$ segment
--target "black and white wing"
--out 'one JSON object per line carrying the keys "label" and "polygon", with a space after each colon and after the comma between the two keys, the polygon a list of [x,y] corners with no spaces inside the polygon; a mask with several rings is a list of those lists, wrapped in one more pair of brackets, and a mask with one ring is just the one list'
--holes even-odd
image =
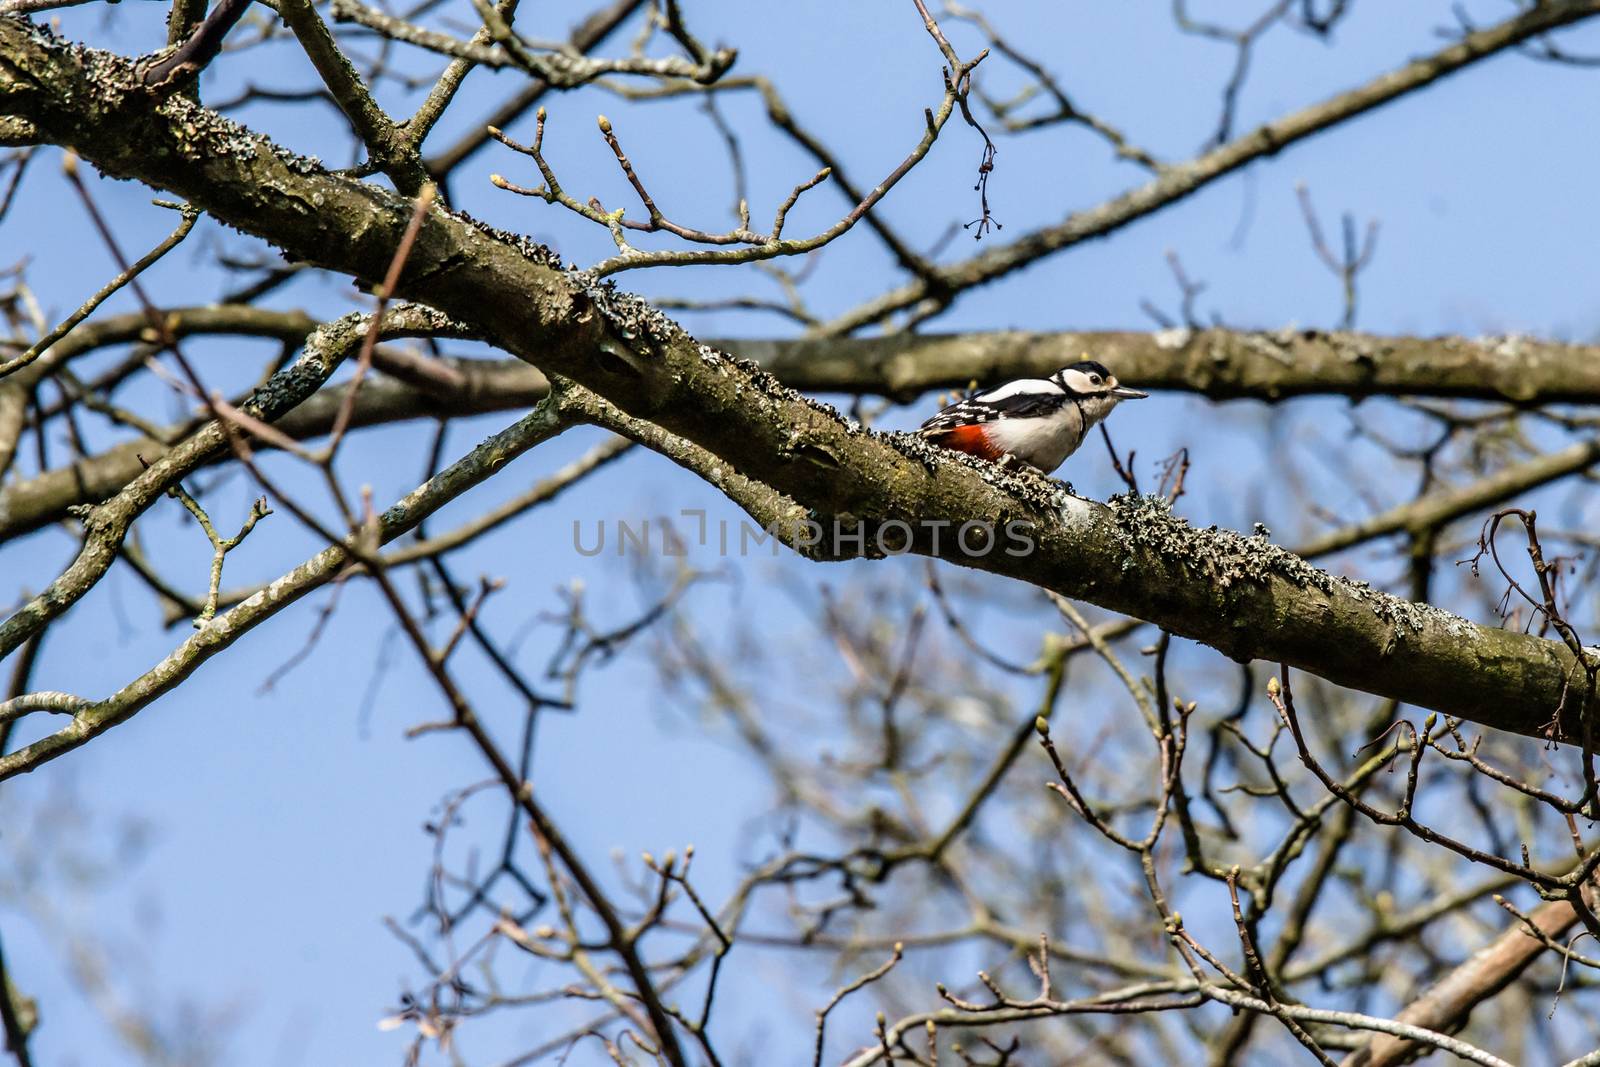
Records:
{"label": "black and white wing", "polygon": [[1046,379],[1020,379],[986,390],[980,390],[945,408],[924,423],[920,431],[924,436],[935,436],[960,426],[979,425],[1004,419],[1027,418],[1046,418],[1056,414],[1070,401],[1070,397],[1056,382]]}

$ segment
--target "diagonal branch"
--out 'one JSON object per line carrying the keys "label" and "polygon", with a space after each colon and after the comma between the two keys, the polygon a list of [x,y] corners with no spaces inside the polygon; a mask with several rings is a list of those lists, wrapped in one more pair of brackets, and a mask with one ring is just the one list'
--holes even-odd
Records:
{"label": "diagonal branch", "polygon": [[[475,123],[456,141],[443,151],[425,161],[427,168],[437,181],[449,174],[455,167],[489,143],[487,127],[504,127],[536,105],[554,87],[544,80],[534,80],[496,108],[485,121]],[[574,54],[580,54],[599,45],[623,22],[644,4],[647,0],[615,0],[610,5],[594,12],[573,30],[568,42]]]}
{"label": "diagonal branch", "polygon": [[[599,127],[621,168],[647,209],[647,223],[626,223],[624,208],[606,212],[595,198],[583,203],[564,191],[541,151],[547,113],[539,109],[534,143],[522,147],[494,127],[488,132],[503,144],[533,158],[545,183],[536,189],[522,188],[495,174],[490,179],[498,188],[558,204],[609,230],[619,253],[590,268],[596,277],[652,266],[747,263],[811,252],[841,237],[871,212],[890,191],[926,157],[958,106],[966,120],[982,133],[968,111],[967,96],[972,71],[989,55],[986,49],[962,63],[920,0],[914,0],[929,30],[949,64],[943,71],[944,93],[937,107],[925,109],[922,135],[902,161],[837,222],[808,238],[782,238],[785,219],[802,194],[829,178],[832,169],[827,166],[795,187],[778,208],[769,234],[757,234],[750,231],[748,205],[740,203],[741,226],[727,234],[712,234],[670,223],[657,208],[621,147],[607,118],[599,116]],[[625,227],[651,232],[665,230],[694,243],[739,246],[709,249],[648,251],[635,248],[626,240]],[[985,188],[994,147],[984,135],[987,148],[979,186]],[[985,193],[980,231],[991,222]]]}
{"label": "diagonal branch", "polygon": [[308,0],[278,0],[279,14],[298,39],[303,49],[371,155],[373,163],[394,181],[396,188],[409,195],[416,196],[428,179],[416,147],[393,120],[380,108],[350,61],[339,48],[330,31]]}
{"label": "diagonal branch", "polygon": [[[350,425],[354,429],[402,420],[458,417],[531,407],[545,395],[548,384],[539,372],[522,361],[438,360],[436,369],[459,375],[459,386],[426,385],[383,377],[366,381],[352,410]],[[138,436],[95,455],[0,488],[0,541],[36,530],[67,517],[71,508],[83,504],[97,504],[121,491],[144,470],[141,459],[152,461],[170,451],[163,439],[189,432],[191,423],[180,423],[165,428],[160,436]],[[291,440],[306,441],[329,434],[350,386],[343,384],[320,391],[271,423]],[[227,450],[207,456],[202,465],[228,461],[232,455]],[[381,347],[374,361],[383,370],[390,357]],[[273,443],[262,440],[255,447],[271,449]]]}
{"label": "diagonal branch", "polygon": [[[0,780],[31,771],[120,724],[181,683],[211,657],[221,652],[262,622],[338,576],[356,557],[354,534],[349,542],[332,545],[198,630],[159,663],[108,698],[73,707],[71,724],[0,759]],[[386,544],[410,530],[449,501],[496,473],[505,463],[564,430],[569,423],[552,404],[545,404],[503,431],[488,438],[467,455],[399,500],[377,518],[376,543]]]}
{"label": "diagonal branch", "polygon": [[15,358],[0,363],[0,379],[4,379],[34,362],[96,310],[99,306],[183,241],[198,220],[198,212],[186,206],[182,206],[180,223],[171,234],[127,269],[119,273],[103,286],[75,311]]}
{"label": "diagonal branch", "polygon": [[[647,420],[834,527],[840,534],[808,545],[798,530],[779,531],[818,559],[905,549],[1010,577],[1151,622],[1239,659],[1276,659],[1344,686],[1539,737],[1559,707],[1568,708],[1557,732],[1572,735],[1580,704],[1568,691],[1582,672],[1561,643],[1488,627],[1327,574],[1260,537],[1195,528],[1152,497],[1089,502],[1042,481],[939,450],[908,436],[871,434],[765,375],[698,343],[650,305],[565,271],[554,253],[436,208],[422,223],[399,293],[459,317],[493,343],[599,394],[632,418]],[[173,98],[158,107],[126,88],[130,64],[102,53],[68,47],[31,26],[0,19],[0,113],[19,114],[108,172],[177,191],[220,220],[273,242],[292,256],[373,282],[381,280],[410,213],[409,202],[377,187],[332,175],[188,101]],[[970,553],[949,534],[974,522],[1021,523],[1032,546],[1018,552]],[[0,650],[8,651],[43,623],[0,624]],[[892,523],[910,529],[884,539]]]}
{"label": "diagonal branch", "polygon": [[[185,38],[173,42],[176,47],[154,58],[143,71],[141,80],[155,92],[176,87],[179,83],[196,77],[220,52],[224,38],[250,7],[251,0],[219,0],[215,8],[195,25]],[[182,31],[189,5],[182,5],[170,30],[174,35]],[[206,5],[199,3],[197,12],[204,13]]]}
{"label": "diagonal branch", "polygon": [[[102,578],[119,554],[121,544],[133,522],[180,479],[227,449],[227,430],[214,419],[154,462],[114,498],[82,515],[86,533],[79,554],[63,573],[0,625],[0,656],[5,656],[65,612]],[[320,336],[309,340],[300,358],[256,390],[241,408],[248,417],[269,423],[307,398],[328,380],[346,356],[353,354],[365,332],[366,316],[350,315],[324,326]],[[446,317],[424,308],[408,306],[395,309],[385,318],[385,331],[400,334],[423,332],[455,332]]]}
{"label": "diagonal branch", "polygon": [[685,78],[703,84],[714,82],[732,65],[736,54],[725,48],[705,57],[704,61],[692,61],[677,57],[639,57],[599,58],[533,51],[487,4],[479,9],[485,17],[486,40],[465,40],[440,31],[430,30],[354,0],[333,0],[332,11],[335,21],[356,23],[384,37],[457,59],[464,59],[491,69],[518,68],[555,89],[574,89],[611,74]]}
{"label": "diagonal branch", "polygon": [[[1461,1029],[1474,1007],[1503,990],[1543,953],[1547,946],[1518,921],[1473,954],[1395,1016],[1397,1022],[1452,1033]],[[1372,1040],[1346,1057],[1341,1067],[1395,1067],[1408,1061],[1421,1049],[1417,1043],[1402,1036],[1375,1034]],[[1552,900],[1528,915],[1528,920],[1545,939],[1559,937],[1579,921],[1571,902]]]}
{"label": "diagonal branch", "polygon": [[1506,51],[1548,32],[1600,14],[1600,0],[1555,0],[1529,6],[1502,22],[1470,32],[1435,53],[1415,59],[1356,88],[1267,123],[1185,163],[1173,165],[1150,182],[1096,206],[969,259],[939,267],[933,281],[919,278],[869,301],[827,324],[821,332],[844,335],[926,301],[948,301],[950,293],[986,284],[1063,249],[1104,236],[1175,203],[1248,164],[1403,97],[1490,56]]}

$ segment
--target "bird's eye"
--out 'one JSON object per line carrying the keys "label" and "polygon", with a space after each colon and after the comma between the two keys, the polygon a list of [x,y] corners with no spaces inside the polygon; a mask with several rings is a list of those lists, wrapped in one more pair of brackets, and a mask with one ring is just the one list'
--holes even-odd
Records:
{"label": "bird's eye", "polygon": [[1090,380],[1092,384],[1097,385],[1102,384],[1102,378],[1097,374],[1091,376]]}

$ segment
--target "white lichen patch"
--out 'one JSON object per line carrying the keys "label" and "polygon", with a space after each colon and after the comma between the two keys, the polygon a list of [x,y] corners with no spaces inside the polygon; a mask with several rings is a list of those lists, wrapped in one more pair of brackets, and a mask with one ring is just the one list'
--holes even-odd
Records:
{"label": "white lichen patch", "polygon": [[1480,338],[1477,343],[1495,356],[1514,362],[1521,363],[1528,359],[1535,344],[1532,338],[1518,334],[1510,334],[1501,336]]}
{"label": "white lichen patch", "polygon": [[861,432],[860,427],[846,418],[834,407],[791,388],[750,360],[735,357],[696,340],[666,313],[640,296],[620,289],[609,279],[597,280],[590,271],[568,271],[568,279],[586,295],[606,322],[612,333],[642,355],[657,355],[671,347],[682,344],[693,348],[702,365],[737,373],[738,379],[731,386],[736,396],[753,402],[765,412],[780,406],[802,406],[851,434]]}
{"label": "white lichen patch", "polygon": [[677,342],[693,339],[672,319],[640,296],[618,289],[612,280],[597,280],[591,271],[569,271],[568,278],[593,304],[615,335],[641,354],[653,354]]}
{"label": "white lichen patch", "polygon": [[1241,345],[1249,351],[1287,367],[1294,365],[1291,351],[1295,338],[1293,333],[1286,334],[1280,333],[1247,333],[1240,338]]}
{"label": "white lichen patch", "polygon": [[1160,330],[1153,334],[1152,338],[1157,348],[1168,351],[1181,349],[1187,345],[1194,335],[1194,331],[1185,327],[1173,327]]}
{"label": "white lichen patch", "polygon": [[206,108],[181,94],[174,94],[162,102],[158,111],[170,121],[170,128],[180,137],[182,149],[194,158],[225,157],[249,160],[264,154],[269,155],[291,172],[301,176],[324,176],[329,174],[318,158],[294,153],[261,134],[257,133],[230,119]]}
{"label": "white lichen patch", "polygon": [[[1213,526],[1203,530],[1172,514],[1170,504],[1162,497],[1122,495],[1108,502],[1114,523],[1131,546],[1152,552],[1204,578],[1221,592],[1242,584],[1262,585],[1276,579],[1331,597],[1351,597],[1368,605],[1375,615],[1391,627],[1396,639],[1436,626],[1455,637],[1468,637],[1475,629],[1469,621],[1431,606],[1407,601],[1371,587],[1368,583],[1332,575],[1269,541],[1264,526],[1250,537]],[[1129,552],[1125,565],[1135,566],[1134,554]]]}
{"label": "white lichen patch", "polygon": [[567,270],[558,252],[526,235],[498,229],[461,209],[441,209],[446,216],[463,223],[496,242],[511,246],[529,261],[556,271]]}

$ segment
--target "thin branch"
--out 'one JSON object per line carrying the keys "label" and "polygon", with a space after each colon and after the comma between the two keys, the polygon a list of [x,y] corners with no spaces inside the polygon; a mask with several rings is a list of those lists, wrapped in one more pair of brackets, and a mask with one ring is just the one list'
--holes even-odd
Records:
{"label": "thin branch", "polygon": [[278,0],[280,16],[293,32],[335,99],[368,150],[375,165],[391,178],[400,191],[408,196],[421,197],[428,178],[415,145],[379,106],[309,0]]}
{"label": "thin branch", "polygon": [[585,204],[564,191],[541,151],[546,112],[540,108],[534,141],[528,146],[519,145],[494,128],[489,133],[508,147],[534,158],[545,184],[529,190],[495,174],[490,179],[499,188],[559,205],[609,229],[620,254],[590,268],[596,278],[626,270],[666,265],[743,263],[808,253],[842,236],[867,214],[927,154],[956,107],[966,108],[965,97],[972,70],[987,56],[987,50],[963,64],[951,58],[954,54],[919,0],[914,0],[932,29],[933,36],[952,65],[945,72],[945,95],[938,108],[925,112],[925,133],[908,156],[836,224],[806,239],[782,239],[783,220],[801,195],[830,176],[831,168],[825,167],[810,179],[797,185],[775,213],[771,231],[761,236],[750,231],[747,223],[726,234],[716,235],[672,224],[660,214],[615,138],[609,121],[601,115],[599,125],[628,179],[646,206],[648,221],[635,227],[646,231],[662,229],[694,242],[742,246],[726,249],[645,251],[631,247],[625,236],[625,209],[605,211],[595,199]]}
{"label": "thin branch", "polygon": [[[0,363],[0,380],[31,364],[93,313],[100,305],[158,261],[187,237],[200,216],[200,210],[190,205],[172,205],[157,201],[162,206],[175,207],[181,214],[181,221],[171,234],[149,252],[111,279],[74,312],[12,360]],[[76,157],[69,153],[65,166],[76,167]]]}
{"label": "thin branch", "polygon": [[1180,200],[1248,164],[1414,92],[1454,72],[1551,31],[1590,18],[1600,10],[1594,0],[1563,0],[1528,6],[1500,23],[1472,32],[1432,54],[1415,59],[1354,89],[1274,120],[1183,163],[1174,165],[1150,182],[1087,210],[1076,210],[1062,222],[1027,233],[1009,243],[963,261],[939,267],[932,279],[918,279],[870,300],[827,324],[827,335],[845,335],[930,299],[984,285],[1056,252],[1108,234]]}
{"label": "thin branch", "polygon": [[333,0],[332,13],[336,21],[357,23],[385,37],[457,59],[463,59],[492,69],[517,68],[555,89],[573,89],[609,75],[634,75],[663,78],[684,78],[704,85],[715,81],[732,66],[737,54],[725,48],[708,54],[703,61],[687,61],[678,57],[625,57],[604,59],[556,52],[537,52],[511,29],[504,16],[485,2],[474,2],[487,30],[487,41],[476,37],[466,40],[416,25],[354,0]]}

